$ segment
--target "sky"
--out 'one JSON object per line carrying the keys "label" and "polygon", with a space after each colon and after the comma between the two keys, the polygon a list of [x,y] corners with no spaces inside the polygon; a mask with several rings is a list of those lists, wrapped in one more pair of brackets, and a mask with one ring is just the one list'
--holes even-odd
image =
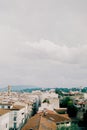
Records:
{"label": "sky", "polygon": [[83,87],[87,86],[87,0],[0,0],[0,87],[5,87],[9,85],[32,85],[42,87],[78,87],[83,86]]}

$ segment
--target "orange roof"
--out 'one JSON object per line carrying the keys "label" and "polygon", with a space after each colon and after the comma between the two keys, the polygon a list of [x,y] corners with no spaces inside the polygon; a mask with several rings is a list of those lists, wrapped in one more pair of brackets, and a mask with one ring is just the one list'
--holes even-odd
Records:
{"label": "orange roof", "polygon": [[0,103],[0,105],[12,105],[12,103]]}
{"label": "orange roof", "polygon": [[46,110],[48,111],[44,114],[46,115],[43,114],[44,117],[50,120],[51,120],[56,123],[58,122],[62,122],[71,121],[71,120],[68,116],[67,114],[58,114],[54,112]]}
{"label": "orange roof", "polygon": [[30,119],[28,121],[22,129],[23,130],[29,130],[31,128],[34,130],[39,130],[39,127],[41,116],[37,114],[37,115],[34,116]]}
{"label": "orange roof", "polygon": [[39,114],[36,114],[35,116],[28,120],[27,124],[21,129],[23,130],[27,130],[31,129],[36,130],[47,130],[45,129],[50,130],[56,130],[56,124],[53,122],[43,117]]}
{"label": "orange roof", "polygon": [[9,110],[19,110],[25,107],[20,105],[19,105],[15,105],[12,107],[13,108]]}
{"label": "orange roof", "polygon": [[27,130],[31,129],[36,130],[47,130],[45,129],[50,130],[56,130],[56,123],[61,122],[59,123],[64,122],[71,121],[67,114],[56,114],[55,112],[48,110],[46,110],[44,114],[44,112],[41,112],[37,114],[28,120],[28,121],[22,129],[23,130]]}
{"label": "orange roof", "polygon": [[39,130],[56,130],[57,128],[55,123],[54,122],[47,119],[43,117],[41,117],[40,126],[39,125]]}
{"label": "orange roof", "polygon": [[53,109],[57,112],[62,111],[67,111],[67,108],[59,108],[57,109]]}
{"label": "orange roof", "polygon": [[1,108],[0,111],[0,116],[1,116],[9,112],[10,112],[10,110],[4,109]]}

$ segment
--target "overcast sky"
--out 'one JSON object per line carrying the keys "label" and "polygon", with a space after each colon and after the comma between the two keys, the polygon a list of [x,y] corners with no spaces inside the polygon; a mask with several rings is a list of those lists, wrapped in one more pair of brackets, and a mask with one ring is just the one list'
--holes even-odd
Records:
{"label": "overcast sky", "polygon": [[87,0],[0,0],[0,87],[5,87],[9,85],[7,84],[14,85],[33,85],[43,87],[72,87],[87,86]]}

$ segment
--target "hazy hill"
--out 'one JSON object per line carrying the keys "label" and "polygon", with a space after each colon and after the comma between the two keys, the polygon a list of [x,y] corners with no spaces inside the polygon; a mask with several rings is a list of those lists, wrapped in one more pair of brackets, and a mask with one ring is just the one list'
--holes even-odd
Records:
{"label": "hazy hill", "polygon": [[[14,85],[16,86],[11,86],[11,90],[14,91],[21,91],[27,89],[35,89],[40,88],[40,87],[29,85]],[[8,87],[4,87],[6,88],[0,88],[0,91],[7,91],[8,89]]]}

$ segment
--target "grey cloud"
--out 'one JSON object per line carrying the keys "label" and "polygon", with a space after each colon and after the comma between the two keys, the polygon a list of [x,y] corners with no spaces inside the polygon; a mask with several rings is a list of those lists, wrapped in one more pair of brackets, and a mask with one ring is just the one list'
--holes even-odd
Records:
{"label": "grey cloud", "polygon": [[69,64],[67,63],[76,64],[86,64],[87,62],[86,58],[87,56],[87,45],[81,45],[78,47],[70,47],[63,45],[65,46],[61,46],[59,45],[54,43],[47,40],[41,40],[38,42],[33,42],[35,43],[27,42],[23,44],[22,43],[22,47],[19,46],[20,49],[18,49],[18,55],[23,56],[25,58],[34,59],[32,60],[37,59],[37,60],[40,59],[44,59],[55,60],[59,62],[65,63]]}
{"label": "grey cloud", "polygon": [[27,0],[0,0],[0,76],[1,78],[0,82],[0,86],[5,86],[8,84],[29,84],[47,87],[50,86],[64,86],[62,87],[69,86],[79,86],[81,85],[86,86],[87,84],[86,80],[87,74],[87,35],[86,37],[87,31],[87,1],[78,0],[74,1],[66,0],[68,1],[62,0],[42,0],[44,1],[38,0],[31,0],[33,1]]}

